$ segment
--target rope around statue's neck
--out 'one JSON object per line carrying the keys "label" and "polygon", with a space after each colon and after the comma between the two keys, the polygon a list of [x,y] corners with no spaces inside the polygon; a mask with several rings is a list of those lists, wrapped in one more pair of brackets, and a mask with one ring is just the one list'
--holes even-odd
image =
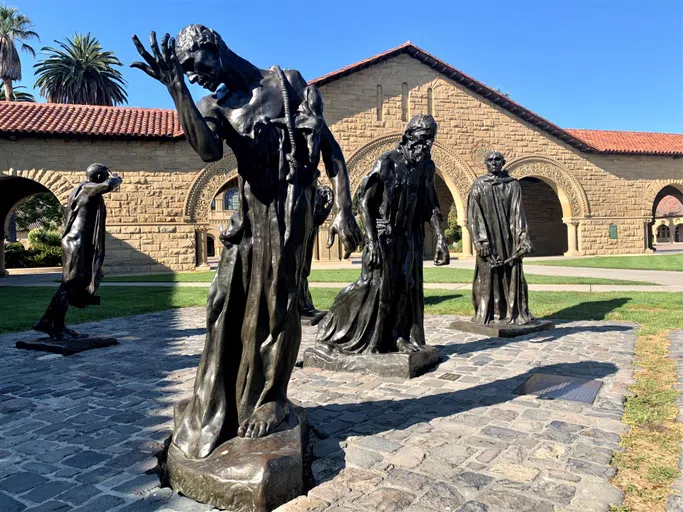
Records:
{"label": "rope around statue's neck", "polygon": [[282,69],[278,66],[273,66],[276,72],[279,80],[279,85],[282,96],[284,111],[285,122],[290,144],[290,150],[286,156],[290,169],[286,179],[289,183],[293,182],[297,170],[296,153],[296,144],[294,130],[294,124],[290,109],[289,96],[287,88],[287,80]]}

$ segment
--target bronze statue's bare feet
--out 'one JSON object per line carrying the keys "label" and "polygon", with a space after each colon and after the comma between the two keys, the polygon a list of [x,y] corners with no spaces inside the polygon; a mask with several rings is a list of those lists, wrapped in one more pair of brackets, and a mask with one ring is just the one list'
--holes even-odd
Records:
{"label": "bronze statue's bare feet", "polygon": [[422,351],[427,345],[422,345],[415,342],[411,340],[409,341],[403,338],[399,338],[397,341],[397,348],[399,352],[406,353],[413,353]]}
{"label": "bronze statue's bare feet", "polygon": [[287,418],[289,411],[287,404],[279,402],[270,402],[259,407],[252,413],[251,417],[242,423],[238,430],[238,437],[255,438],[263,437],[271,433]]}

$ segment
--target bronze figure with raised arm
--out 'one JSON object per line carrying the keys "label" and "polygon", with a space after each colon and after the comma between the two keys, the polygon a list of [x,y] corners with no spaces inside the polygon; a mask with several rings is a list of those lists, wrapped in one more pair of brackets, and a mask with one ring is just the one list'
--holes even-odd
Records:
{"label": "bronze figure with raised arm", "polygon": [[[352,213],[348,176],[342,151],[322,117],[322,99],[316,87],[307,84],[298,71],[278,68],[260,69],[231,51],[217,32],[197,24],[184,28],[175,40],[165,35],[159,45],[153,32],[149,53],[135,36],[133,40],[144,61],[132,64],[165,85],[175,103],[186,138],[204,162],[221,160],[225,142],[238,161],[240,205],[220,239],[226,246],[208,296],[206,344],[199,365],[192,398],[176,406],[176,424],[172,442],[190,457],[205,458],[221,443],[236,436],[255,438],[273,433],[288,415],[287,389],[301,340],[299,285],[306,257],[306,248],[313,225],[313,206],[320,158],[333,186],[336,211],[328,242],[330,246],[338,234],[347,257],[357,246],[361,235]],[[185,82],[184,76],[212,92],[195,105]]]}

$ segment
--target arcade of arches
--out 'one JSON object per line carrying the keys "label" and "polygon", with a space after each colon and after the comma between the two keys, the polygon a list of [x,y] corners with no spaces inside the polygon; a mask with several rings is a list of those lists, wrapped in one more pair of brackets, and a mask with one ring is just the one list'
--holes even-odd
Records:
{"label": "arcade of arches", "polygon": [[[464,228],[467,196],[474,179],[484,173],[483,158],[488,149],[503,151],[511,175],[520,179],[530,232],[537,255],[583,255],[644,253],[683,236],[683,213],[663,215],[658,207],[668,196],[683,198],[683,135],[663,134],[661,140],[651,134],[589,130],[563,130],[409,44],[313,81],[323,94],[325,118],[344,152],[353,191],[380,155],[395,146],[413,114],[432,112],[440,128],[431,154],[437,168],[437,188],[445,223],[451,207],[455,210],[458,224]],[[25,197],[50,190],[64,204],[89,164],[101,161],[124,178],[120,188],[106,197],[108,211],[106,272],[113,273],[184,271],[205,268],[221,251],[220,233],[237,205],[236,187],[237,163],[230,152],[220,161],[206,165],[196,155],[183,136],[175,112],[124,107],[95,107],[4,102],[0,107],[0,228],[3,236],[8,213]],[[340,244],[326,249],[327,225],[321,227],[314,255],[317,260],[340,260]],[[467,229],[462,229],[462,258],[472,257],[472,245]],[[426,257],[432,256],[434,240],[427,228]],[[4,270],[0,243],[0,274]]]}

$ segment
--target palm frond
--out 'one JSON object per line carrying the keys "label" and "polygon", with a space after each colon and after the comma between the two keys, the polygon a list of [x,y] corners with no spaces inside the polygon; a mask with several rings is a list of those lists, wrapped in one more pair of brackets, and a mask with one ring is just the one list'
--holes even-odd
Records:
{"label": "palm frond", "polygon": [[113,52],[103,50],[98,40],[89,33],[85,35],[76,33],[72,38],[67,38],[63,41],[55,41],[59,47],[44,47],[40,50],[46,57],[34,66],[37,77],[35,87],[39,88],[41,96],[45,97],[49,102],[58,103],[101,105],[115,105],[127,103],[126,83],[121,73],[115,66],[121,67],[122,63]]}
{"label": "palm frond", "polygon": [[34,56],[35,52],[33,48],[24,41],[34,39],[39,39],[38,34],[32,29],[33,25],[30,19],[24,15],[16,8],[0,5],[0,79],[21,80],[21,64],[17,46],[18,43],[22,50]]}
{"label": "palm frond", "polygon": [[[18,90],[26,88],[23,86],[19,86],[14,88],[12,101],[23,102],[36,102],[35,97],[31,94],[27,92],[20,91]],[[0,87],[0,101],[5,101],[6,98],[4,89]]]}

